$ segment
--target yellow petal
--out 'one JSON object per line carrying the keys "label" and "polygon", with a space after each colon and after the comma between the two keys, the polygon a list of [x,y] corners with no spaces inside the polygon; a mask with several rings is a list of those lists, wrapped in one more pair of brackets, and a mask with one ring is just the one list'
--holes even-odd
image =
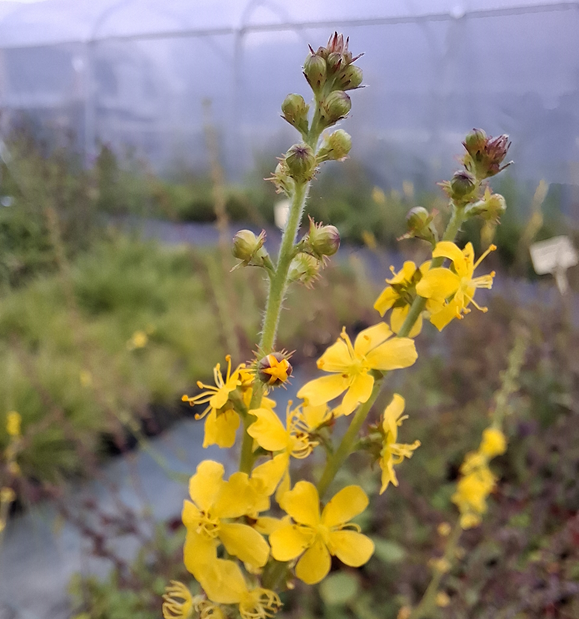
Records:
{"label": "yellow petal", "polygon": [[[390,325],[394,333],[398,333],[402,327],[411,307],[407,305],[403,307],[397,307],[392,310],[390,318]],[[413,338],[417,336],[421,332],[423,321],[422,314],[420,314],[409,334],[408,337]]]}
{"label": "yellow petal", "polygon": [[288,464],[285,470],[284,474],[276,491],[275,498],[277,502],[281,505],[282,497],[290,490],[291,484],[290,474],[289,467],[289,453],[287,459]]}
{"label": "yellow petal", "polygon": [[304,405],[302,409],[303,417],[308,427],[313,430],[317,429],[319,426],[330,418],[330,413],[326,402],[318,406]]}
{"label": "yellow petal", "polygon": [[421,296],[427,298],[433,298],[445,299],[456,293],[460,285],[460,277],[448,269],[440,267],[429,270],[418,283],[416,286],[416,292]]}
{"label": "yellow petal", "polygon": [[371,394],[374,383],[374,378],[367,373],[357,375],[344,397],[341,405],[343,414],[347,415],[354,411],[358,404],[365,402],[368,400]]}
{"label": "yellow petal", "polygon": [[326,376],[310,381],[299,390],[297,396],[307,401],[308,405],[316,406],[326,403],[337,397],[347,389],[349,385],[350,379],[348,375],[338,374]]}
{"label": "yellow petal", "polygon": [[340,338],[325,351],[318,361],[318,367],[324,371],[331,372],[342,372],[351,362],[351,355],[345,341]]}
{"label": "yellow petal", "polygon": [[312,535],[305,532],[294,525],[286,525],[278,528],[272,532],[270,536],[271,552],[273,557],[278,561],[288,561],[294,559],[304,552],[309,546],[312,540]]}
{"label": "yellow petal", "polygon": [[196,528],[198,520],[200,516],[200,511],[194,504],[189,501],[185,500],[183,505],[182,516],[182,520],[184,525],[189,528]]}
{"label": "yellow petal", "polygon": [[323,510],[321,519],[323,524],[328,527],[334,527],[349,522],[351,519],[364,511],[368,505],[369,501],[367,496],[363,489],[356,485],[350,485],[339,491],[328,503]]}
{"label": "yellow petal", "polygon": [[410,281],[416,270],[416,266],[414,262],[410,261],[405,261],[401,270],[395,275],[391,278],[386,280],[389,284],[398,284]]}
{"label": "yellow petal", "polygon": [[390,442],[395,442],[397,438],[398,419],[399,419],[403,412],[405,407],[405,399],[398,394],[394,394],[392,400],[385,410],[384,415],[383,428],[385,433],[390,433]]}
{"label": "yellow petal", "polygon": [[240,568],[235,562],[229,560],[217,559],[209,565],[201,578],[197,578],[201,584],[208,598],[215,603],[224,604],[234,604],[239,603],[247,592],[247,586]]}
{"label": "yellow petal", "polygon": [[354,346],[355,354],[361,357],[368,354],[368,352],[377,347],[390,337],[392,336],[392,332],[386,323],[381,322],[360,332],[356,338]]}
{"label": "yellow petal", "polygon": [[399,297],[392,287],[386,287],[379,296],[374,305],[374,309],[375,309],[379,312],[381,316],[384,316],[385,312],[391,308],[394,303]]}
{"label": "yellow petal", "polygon": [[196,474],[192,476],[189,482],[189,493],[195,504],[203,511],[209,511],[214,502],[217,495],[220,490],[223,483],[224,468],[222,464],[211,460],[204,460],[197,467]]}
{"label": "yellow petal", "polygon": [[199,581],[204,571],[211,562],[216,560],[217,556],[217,541],[197,532],[188,528],[184,548],[184,564],[187,570]]}
{"label": "yellow petal", "polygon": [[374,544],[371,539],[364,535],[350,530],[342,530],[340,531],[333,531],[329,533],[330,546],[334,554],[345,564],[352,567],[358,567],[366,563],[370,558],[374,551]]}
{"label": "yellow petal", "polygon": [[280,506],[298,523],[315,527],[319,524],[320,520],[319,505],[319,497],[317,489],[312,483],[305,481],[300,481],[295,484],[293,489],[285,493],[281,500]]}
{"label": "yellow petal", "polygon": [[248,429],[248,434],[254,438],[261,447],[269,451],[278,451],[288,448],[289,435],[276,413],[269,409],[265,408],[258,408],[260,409],[250,410],[249,414],[254,415],[257,419]]}
{"label": "yellow petal", "polygon": [[203,446],[205,448],[216,443],[220,448],[231,448],[235,442],[236,432],[240,424],[240,419],[238,413],[231,410],[219,414],[213,409],[206,419],[205,424],[205,430]]}
{"label": "yellow petal", "polygon": [[223,482],[220,491],[215,500],[213,511],[214,515],[219,518],[235,518],[250,513],[257,498],[255,490],[252,488],[246,473],[238,472],[232,474],[228,482]]}
{"label": "yellow petal", "polygon": [[330,554],[327,548],[320,538],[317,538],[313,545],[307,550],[298,562],[296,568],[296,576],[307,584],[315,584],[321,581],[328,574],[331,564]]}
{"label": "yellow petal", "polygon": [[457,303],[453,300],[437,312],[431,314],[430,318],[430,322],[440,331],[451,322],[451,321],[459,316],[459,312],[458,308]]}
{"label": "yellow petal", "polygon": [[385,342],[381,345],[370,352],[366,357],[367,365],[373,369],[385,371],[409,367],[414,364],[417,358],[417,354],[413,340],[409,338],[394,338]]}
{"label": "yellow petal", "polygon": [[[264,535],[272,536],[270,535],[278,529],[283,527],[290,523],[290,520],[288,516],[281,519],[267,516],[263,516],[258,518],[257,519],[253,526],[254,526],[255,530]],[[272,549],[272,557],[273,555],[273,547]]]}
{"label": "yellow petal", "polygon": [[464,256],[462,251],[458,247],[455,243],[448,241],[440,241],[436,246],[433,252],[433,258],[443,257],[450,259],[454,263],[459,263],[464,261]]}
{"label": "yellow petal", "polygon": [[260,494],[272,495],[282,478],[289,464],[289,453],[283,453],[276,456],[272,459],[256,467],[251,474],[251,479],[257,492]]}
{"label": "yellow petal", "polygon": [[263,537],[251,527],[247,525],[234,523],[221,523],[219,536],[228,553],[237,557],[242,561],[256,567],[261,567],[265,565],[269,556],[269,546]]}

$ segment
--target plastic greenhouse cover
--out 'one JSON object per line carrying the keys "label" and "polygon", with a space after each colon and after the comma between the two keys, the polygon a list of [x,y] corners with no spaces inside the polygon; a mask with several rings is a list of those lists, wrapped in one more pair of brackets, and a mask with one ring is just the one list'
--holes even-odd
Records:
{"label": "plastic greenhouse cover", "polygon": [[351,22],[399,21],[421,19],[434,20],[459,19],[466,15],[496,11],[506,14],[520,10],[560,10],[578,8],[579,2],[559,2],[548,0],[356,0],[260,0],[0,0],[0,47],[14,47],[90,41],[112,38],[172,36],[247,30],[298,28],[310,25],[345,27]]}

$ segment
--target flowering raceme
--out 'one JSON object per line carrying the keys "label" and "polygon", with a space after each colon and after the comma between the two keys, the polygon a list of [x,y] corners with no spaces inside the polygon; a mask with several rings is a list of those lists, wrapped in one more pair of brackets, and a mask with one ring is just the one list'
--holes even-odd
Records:
{"label": "flowering raceme", "polygon": [[359,527],[347,521],[364,511],[368,504],[368,499],[364,491],[358,486],[348,486],[339,491],[324,508],[320,517],[318,491],[314,485],[305,481],[298,481],[293,489],[282,496],[280,506],[298,523],[284,525],[276,529],[270,536],[273,557],[279,561],[289,561],[300,557],[296,566],[296,576],[308,584],[314,584],[321,581],[329,572],[331,562],[330,555],[335,555],[345,564],[354,567],[358,567],[366,563],[374,552],[374,544],[369,538],[359,532]]}
{"label": "flowering raceme", "polygon": [[413,340],[409,338],[392,338],[393,333],[385,323],[379,323],[360,332],[353,345],[344,328],[340,337],[333,345],[329,347],[318,361],[318,368],[333,374],[333,376],[322,377],[309,382],[298,391],[298,396],[306,401],[308,405],[317,406],[332,400],[346,391],[341,404],[341,413],[347,415],[354,411],[358,404],[366,402],[370,397],[374,384],[374,378],[370,372],[374,370],[385,371],[409,367],[416,361],[417,355]]}
{"label": "flowering raceme", "polygon": [[443,241],[437,244],[433,252],[433,258],[448,258],[452,263],[453,270],[441,267],[433,268],[426,272],[416,286],[417,293],[431,301],[430,320],[440,331],[455,318],[461,319],[464,314],[469,312],[468,306],[471,302],[477,309],[486,312],[487,308],[480,307],[474,300],[474,295],[477,288],[491,289],[495,273],[478,277],[473,277],[474,271],[485,257],[497,247],[492,245],[481,256],[475,264],[474,259],[474,250],[470,241],[462,251],[453,242]]}

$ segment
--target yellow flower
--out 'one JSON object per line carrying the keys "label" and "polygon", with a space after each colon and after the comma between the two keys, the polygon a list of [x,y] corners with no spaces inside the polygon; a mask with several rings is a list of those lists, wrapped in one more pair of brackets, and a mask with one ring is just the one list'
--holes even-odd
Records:
{"label": "yellow flower", "polygon": [[495,487],[496,479],[488,467],[488,458],[480,452],[471,452],[466,456],[461,468],[462,477],[458,480],[457,489],[451,499],[457,506],[461,514],[460,524],[463,529],[471,528],[481,523],[481,515],[485,513],[487,509],[486,499]]}
{"label": "yellow flower", "polygon": [[217,545],[221,542],[228,553],[256,567],[264,566],[269,556],[269,548],[265,539],[250,526],[228,521],[252,513],[257,498],[246,474],[238,472],[233,474],[228,481],[223,480],[224,468],[222,464],[207,460],[200,463],[194,476],[190,478],[189,489],[192,502],[185,500],[182,515],[182,520],[187,529],[187,533],[184,550],[184,560],[185,566],[203,586],[204,584],[204,572],[207,566],[216,560]]}
{"label": "yellow flower", "polygon": [[491,289],[495,273],[478,277],[473,277],[474,271],[480,263],[490,252],[495,250],[496,246],[492,245],[484,252],[475,264],[474,259],[474,250],[470,241],[462,251],[453,243],[448,241],[442,241],[437,244],[433,254],[433,258],[445,257],[452,261],[453,270],[441,267],[431,269],[425,273],[416,286],[416,290],[419,295],[430,300],[430,320],[440,331],[455,318],[462,319],[463,315],[469,312],[468,306],[471,302],[477,309],[486,312],[487,308],[480,307],[474,300],[474,295],[477,288]]}
{"label": "yellow flower", "polygon": [[257,370],[261,379],[269,386],[278,386],[287,382],[292,373],[292,367],[284,353],[271,353],[259,361]]}
{"label": "yellow flower", "polygon": [[397,438],[398,428],[408,416],[401,416],[404,410],[405,404],[404,398],[397,394],[394,394],[393,399],[384,412],[383,422],[382,426],[384,433],[384,444],[379,463],[382,470],[382,483],[380,494],[384,493],[390,482],[398,487],[398,482],[396,474],[394,470],[394,466],[400,463],[406,458],[412,457],[414,450],[420,446],[420,441],[416,441],[412,444],[403,444],[397,443]]}
{"label": "yellow flower", "polygon": [[164,619],[187,619],[192,616],[194,608],[194,602],[193,597],[188,589],[181,582],[175,581],[171,581],[170,585],[165,588],[165,593],[163,597],[164,602],[162,606],[162,610]]}
{"label": "yellow flower", "polygon": [[225,619],[225,615],[218,606],[208,601],[203,595],[192,596],[189,590],[183,583],[176,581],[171,581],[169,586],[165,587],[165,593],[163,597],[164,602],[162,606],[162,610],[164,619],[189,619],[195,612],[199,613],[201,619]]}
{"label": "yellow flower", "polygon": [[[394,333],[398,333],[405,320],[416,294],[415,286],[423,275],[429,269],[430,261],[423,263],[418,269],[413,261],[406,261],[398,273],[391,267],[393,277],[385,280],[389,285],[381,292],[373,307],[384,317],[385,312],[392,308],[391,319],[391,327]],[[420,333],[422,326],[422,316],[420,315],[408,336],[414,337]]]}
{"label": "yellow flower", "polygon": [[366,563],[374,552],[374,544],[369,538],[359,532],[359,527],[347,521],[364,511],[368,504],[368,497],[359,486],[352,485],[341,490],[327,503],[320,516],[318,491],[314,485],[305,481],[299,481],[292,490],[283,495],[280,505],[294,520],[297,524],[287,524],[276,529],[270,536],[273,557],[279,561],[289,561],[300,557],[296,566],[296,576],[309,585],[320,582],[329,572],[331,561],[330,555],[336,556],[348,566],[358,567]]}
{"label": "yellow flower", "polygon": [[12,411],[7,414],[6,423],[6,430],[8,435],[12,437],[16,437],[20,436],[21,432],[21,423],[22,419],[20,414],[16,411]]}
{"label": "yellow flower", "polygon": [[344,328],[340,337],[333,345],[329,347],[318,361],[317,367],[334,375],[315,379],[302,387],[297,395],[307,401],[308,405],[317,406],[330,401],[346,391],[341,406],[342,413],[347,415],[354,411],[358,404],[366,402],[370,397],[374,383],[374,377],[370,374],[371,370],[385,371],[409,367],[416,361],[417,355],[413,340],[408,338],[391,338],[392,332],[385,323],[379,323],[359,333],[353,346]]}
{"label": "yellow flower", "polygon": [[133,334],[129,341],[127,343],[127,350],[133,350],[143,348],[147,345],[149,339],[147,333],[141,330],[136,330]]}
{"label": "yellow flower", "polygon": [[232,374],[231,369],[231,358],[228,354],[226,358],[228,365],[225,381],[221,372],[219,362],[214,369],[214,378],[216,386],[206,385],[198,381],[198,387],[207,390],[196,396],[192,397],[183,394],[182,401],[188,401],[192,407],[197,404],[209,404],[202,413],[194,415],[196,419],[201,419],[207,415],[203,447],[215,444],[223,448],[231,448],[235,441],[236,431],[240,424],[240,419],[238,414],[231,406],[227,407],[230,395],[237,387],[242,385],[242,379],[247,381],[247,377],[244,371],[246,366],[242,363]]}
{"label": "yellow flower", "polygon": [[16,494],[14,490],[10,487],[2,487],[0,490],[0,504],[5,503],[12,503],[16,498]]}
{"label": "yellow flower", "polygon": [[[295,458],[302,459],[307,457],[318,443],[311,441],[309,437],[311,430],[299,406],[292,410],[292,400],[287,407],[285,428],[276,413],[266,407],[248,411],[258,419],[247,429],[248,434],[253,437],[259,446],[268,451],[280,453],[262,467],[269,466],[268,472],[270,476],[270,482],[275,484],[274,488],[281,481],[280,489],[277,495],[278,499],[285,491],[289,490],[290,483],[289,472],[290,456]],[[279,475],[276,480],[275,475]]]}
{"label": "yellow flower", "polygon": [[440,591],[436,595],[435,601],[437,606],[443,608],[449,606],[451,601],[449,596],[445,592]]}
{"label": "yellow flower", "polygon": [[208,567],[203,587],[209,599],[220,604],[238,604],[241,619],[267,619],[273,617],[282,604],[278,595],[273,591],[259,587],[249,588],[238,565],[234,561],[218,559]]}
{"label": "yellow flower", "polygon": [[491,459],[506,452],[507,445],[505,436],[499,428],[490,427],[483,430],[483,438],[479,450],[486,456]]}

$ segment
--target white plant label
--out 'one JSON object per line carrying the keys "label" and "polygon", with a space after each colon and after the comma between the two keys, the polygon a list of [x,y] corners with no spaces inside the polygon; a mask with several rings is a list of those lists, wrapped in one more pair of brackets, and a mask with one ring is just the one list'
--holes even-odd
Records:
{"label": "white plant label", "polygon": [[579,263],[579,258],[569,236],[558,236],[547,240],[535,243],[530,248],[530,253],[534,268],[537,274],[542,274],[551,273],[555,276],[557,284],[561,293],[564,294],[568,288],[568,283],[565,270]]}
{"label": "white plant label", "polygon": [[283,231],[286,225],[288,220],[291,203],[289,199],[284,199],[274,204],[274,218],[275,224],[279,229]]}

